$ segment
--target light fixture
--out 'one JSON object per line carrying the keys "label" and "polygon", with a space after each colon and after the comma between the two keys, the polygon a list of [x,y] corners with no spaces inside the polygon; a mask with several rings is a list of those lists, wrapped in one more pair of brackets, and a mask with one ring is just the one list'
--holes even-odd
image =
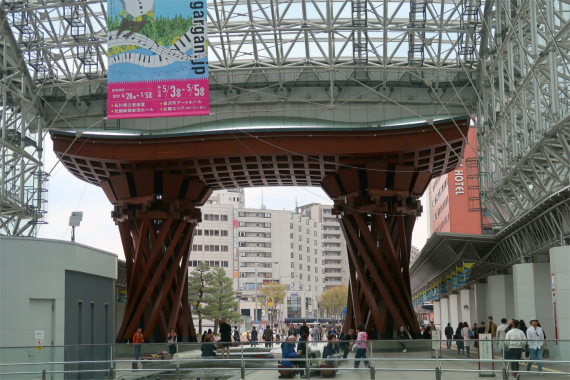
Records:
{"label": "light fixture", "polygon": [[72,213],[69,219],[69,226],[73,227],[72,228],[72,230],[71,241],[74,242],[75,240],[75,227],[81,226],[80,225],[81,220],[82,222],[83,212],[77,211],[76,212],[72,212]]}

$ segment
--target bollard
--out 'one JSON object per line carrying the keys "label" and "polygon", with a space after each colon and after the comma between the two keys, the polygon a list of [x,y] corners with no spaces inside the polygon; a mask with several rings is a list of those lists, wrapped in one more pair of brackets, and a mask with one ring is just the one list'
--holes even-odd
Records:
{"label": "bollard", "polygon": [[504,380],[508,380],[509,379],[509,375],[507,369],[508,368],[503,367],[502,371],[502,375]]}
{"label": "bollard", "polygon": [[370,363],[370,367],[369,368],[370,372],[370,376],[371,380],[375,380],[375,372],[376,374],[375,367],[375,361],[374,363],[371,359]]}
{"label": "bollard", "polygon": [[308,345],[308,341],[306,342],[305,343],[306,350],[305,361],[306,366],[305,368],[305,372],[306,378],[310,380],[310,368],[308,359],[309,353]]}
{"label": "bollard", "polygon": [[45,367],[42,369],[42,380],[46,380],[47,379],[46,375],[47,373]]}
{"label": "bollard", "polygon": [[436,367],[435,370],[436,376],[436,380],[441,380],[442,378],[442,372],[440,368],[438,367]]}
{"label": "bollard", "polygon": [[242,358],[241,369],[241,379],[244,380],[245,380],[245,368],[243,359]]}

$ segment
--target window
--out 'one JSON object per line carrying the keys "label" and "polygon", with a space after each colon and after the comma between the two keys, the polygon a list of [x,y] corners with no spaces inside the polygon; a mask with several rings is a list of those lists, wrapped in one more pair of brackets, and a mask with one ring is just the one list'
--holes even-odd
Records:
{"label": "window", "polygon": [[310,262],[310,256],[307,256],[307,262]]}
{"label": "window", "polygon": [[293,223],[290,223],[290,229],[293,229]]}
{"label": "window", "polygon": [[309,234],[310,232],[309,228],[306,229],[306,234]]}
{"label": "window", "polygon": [[306,240],[307,245],[308,244],[310,243],[310,239],[308,237]]}
{"label": "window", "polygon": [[301,232],[301,226],[298,226],[298,232]]}
{"label": "window", "polygon": [[302,260],[302,254],[299,254],[299,260]]}
{"label": "window", "polygon": [[311,248],[307,247],[307,253],[310,253],[310,249]]}
{"label": "window", "polygon": [[289,318],[301,318],[301,297],[287,297],[287,314]]}
{"label": "window", "polygon": [[319,268],[315,267],[315,273],[318,273],[318,269]]}
{"label": "window", "polygon": [[[311,280],[310,275],[307,275],[308,279],[306,280],[310,281]],[[310,288],[309,289],[310,291]]]}
{"label": "window", "polygon": [[299,245],[298,247],[299,251],[302,251],[302,245]]}
{"label": "window", "polygon": [[246,226],[245,222],[239,221],[238,224],[239,227],[244,227]]}
{"label": "window", "polygon": [[298,241],[302,241],[302,236],[300,235],[299,234]]}
{"label": "window", "polygon": [[293,239],[294,238],[293,233],[290,233],[290,239]]}
{"label": "window", "polygon": [[290,249],[293,249],[294,247],[294,243],[290,243]]}
{"label": "window", "polygon": [[292,278],[296,277],[294,276],[294,272],[291,272],[291,278]]}
{"label": "window", "polygon": [[[318,282],[318,277],[315,277],[315,281]],[[315,267],[315,269],[316,269],[316,268]]]}
{"label": "window", "polygon": [[317,258],[315,258],[315,264],[317,264]]}
{"label": "window", "polygon": [[298,222],[301,222],[301,216],[298,216]]}
{"label": "window", "polygon": [[294,262],[291,262],[291,268],[294,269]]}
{"label": "window", "polygon": [[[307,271],[310,271],[310,265],[307,265]],[[310,281],[310,276],[309,279]]]}
{"label": "window", "polygon": [[309,219],[306,219],[306,225],[309,225]]}
{"label": "window", "polygon": [[[301,272],[299,275],[299,279],[302,280],[303,278],[303,276]],[[300,289],[302,285],[303,284],[300,284]]]}
{"label": "window", "polygon": [[221,230],[221,236],[226,236],[227,238],[228,234],[228,230]]}
{"label": "window", "polygon": [[317,234],[317,231],[314,231],[314,235],[316,238]]}
{"label": "window", "polygon": [[292,251],[291,253],[291,259],[295,258],[294,257],[294,253]]}
{"label": "window", "polygon": [[302,264],[299,264],[299,270],[302,270]]}
{"label": "window", "polygon": [[[314,254],[317,255],[318,251],[317,253],[317,249],[314,249]],[[316,264],[316,260],[317,260],[315,257],[315,262]]]}
{"label": "window", "polygon": [[317,246],[317,240],[314,240],[314,245]]}

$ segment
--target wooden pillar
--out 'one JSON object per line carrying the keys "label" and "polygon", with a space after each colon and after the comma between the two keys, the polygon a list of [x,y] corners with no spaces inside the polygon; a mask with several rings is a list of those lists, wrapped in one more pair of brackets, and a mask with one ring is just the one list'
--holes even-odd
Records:
{"label": "wooden pillar", "polygon": [[195,225],[201,221],[201,214],[197,206],[203,205],[213,191],[203,183],[191,181],[181,175],[149,171],[137,171],[109,177],[108,181],[103,182],[101,186],[109,199],[115,206],[112,216],[119,228],[125,254],[127,273],[127,302],[122,324],[117,335],[117,342],[124,342],[131,339],[137,328],[141,327],[146,338],[151,341],[164,342],[170,328],[176,329],[181,341],[196,341],[196,335],[188,302],[188,264]]}
{"label": "wooden pillar", "polygon": [[375,327],[380,336],[390,340],[394,334],[402,325],[414,336],[418,336],[420,332],[412,306],[409,276],[409,260],[412,231],[415,220],[421,213],[422,209],[419,199],[428,185],[431,178],[431,173],[419,171],[415,167],[375,163],[356,168],[343,169],[322,181],[322,187],[335,203],[334,213],[341,216],[341,227],[347,242],[350,274],[349,301],[345,325],[351,327],[363,322],[368,330]]}

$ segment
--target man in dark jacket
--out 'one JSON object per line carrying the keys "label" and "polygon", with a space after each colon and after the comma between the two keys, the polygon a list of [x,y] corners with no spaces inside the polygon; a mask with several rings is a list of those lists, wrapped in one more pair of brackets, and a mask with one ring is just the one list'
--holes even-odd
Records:
{"label": "man in dark jacket", "polygon": [[290,360],[284,360],[287,359],[295,358],[301,354],[300,350],[295,351],[295,343],[296,339],[292,334],[287,341],[282,344],[282,366],[288,368],[292,368],[293,366]]}
{"label": "man in dark jacket", "polygon": [[267,326],[264,331],[263,334],[263,338],[265,341],[265,347],[272,347],[273,333],[273,332],[270,326]]}
{"label": "man in dark jacket", "polygon": [[256,328],[257,327],[253,327],[252,329],[251,336],[251,346],[257,346],[258,336],[258,332]]}
{"label": "man in dark jacket", "polygon": [[309,328],[306,323],[307,322],[303,322],[303,324],[300,329],[300,335],[306,334],[308,336],[310,335]]}
{"label": "man in dark jacket", "polygon": [[451,349],[453,334],[453,329],[450,323],[449,322],[445,328],[444,333],[446,337],[447,343],[447,348],[450,349]]}
{"label": "man in dark jacket", "polygon": [[343,359],[346,359],[351,349],[351,343],[347,341],[352,341],[356,340],[356,335],[353,329],[350,329],[348,333],[343,334],[341,337],[340,348],[342,349],[344,353],[343,355]]}

